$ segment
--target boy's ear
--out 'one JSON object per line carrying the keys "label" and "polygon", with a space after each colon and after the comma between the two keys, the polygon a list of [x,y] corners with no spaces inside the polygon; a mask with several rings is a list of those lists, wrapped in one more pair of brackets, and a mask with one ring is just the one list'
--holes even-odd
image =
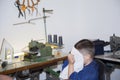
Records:
{"label": "boy's ear", "polygon": [[88,54],[85,55],[87,59],[91,58],[92,57]]}

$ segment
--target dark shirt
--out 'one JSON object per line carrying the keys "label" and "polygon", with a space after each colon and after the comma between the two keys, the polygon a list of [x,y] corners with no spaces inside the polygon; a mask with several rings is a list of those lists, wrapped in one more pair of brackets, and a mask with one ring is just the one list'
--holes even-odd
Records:
{"label": "dark shirt", "polygon": [[[91,63],[86,66],[84,66],[83,70],[80,71],[77,73],[78,72],[74,72],[70,75],[69,79],[72,80],[98,80],[98,66],[97,62],[93,60]],[[64,63],[62,67],[64,69],[68,64],[68,60],[67,60],[65,61],[64,62]]]}

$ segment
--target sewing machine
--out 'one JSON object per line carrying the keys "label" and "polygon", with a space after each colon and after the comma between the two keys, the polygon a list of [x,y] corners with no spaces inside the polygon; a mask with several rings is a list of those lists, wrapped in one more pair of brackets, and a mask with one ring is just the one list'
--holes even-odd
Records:
{"label": "sewing machine", "polygon": [[112,57],[116,58],[120,58],[120,37],[116,36],[115,35],[114,33],[113,36],[110,36],[110,46],[112,53],[113,51],[113,56]]}

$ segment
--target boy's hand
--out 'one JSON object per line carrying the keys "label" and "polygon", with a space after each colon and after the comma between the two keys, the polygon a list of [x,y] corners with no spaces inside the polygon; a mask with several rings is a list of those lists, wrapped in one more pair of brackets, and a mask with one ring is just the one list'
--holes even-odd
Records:
{"label": "boy's hand", "polygon": [[70,54],[68,56],[69,65],[68,63],[68,79],[70,76],[74,71],[74,64],[75,60],[74,59],[74,55]]}
{"label": "boy's hand", "polygon": [[74,64],[75,61],[74,56],[75,55],[69,54],[68,57],[69,64]]}

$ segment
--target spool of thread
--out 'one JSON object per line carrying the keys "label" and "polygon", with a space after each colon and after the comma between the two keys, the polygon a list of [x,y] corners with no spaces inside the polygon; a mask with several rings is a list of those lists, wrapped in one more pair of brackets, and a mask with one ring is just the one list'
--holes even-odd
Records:
{"label": "spool of thread", "polygon": [[55,35],[57,34],[53,35],[53,39],[54,41],[52,42],[57,44],[57,35]]}
{"label": "spool of thread", "polygon": [[59,36],[59,46],[62,46],[63,45],[63,41],[62,36]]}
{"label": "spool of thread", "polygon": [[52,43],[52,35],[48,35],[48,43]]}

